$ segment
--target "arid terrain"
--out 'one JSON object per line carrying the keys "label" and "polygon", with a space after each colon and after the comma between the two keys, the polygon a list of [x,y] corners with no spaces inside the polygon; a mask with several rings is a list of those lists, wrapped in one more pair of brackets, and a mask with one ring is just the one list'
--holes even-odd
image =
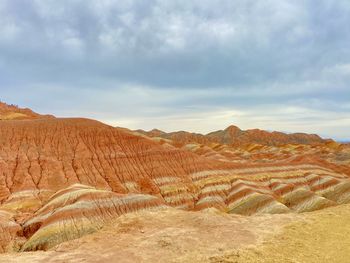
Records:
{"label": "arid terrain", "polygon": [[185,132],[166,133],[159,130],[146,131],[112,127],[94,120],[79,118],[56,118],[51,115],[43,115],[12,105],[0,103],[0,262],[284,262],[348,262],[350,239],[350,145],[313,135],[300,133],[288,134],[255,129],[244,131],[235,126],[204,135]]}
{"label": "arid terrain", "polygon": [[334,207],[308,213],[297,214],[263,215],[249,217],[223,214],[214,210],[195,212],[186,212],[179,210],[166,210],[154,212],[140,212],[123,215],[105,226],[97,232],[72,241],[65,242],[47,251],[41,251],[21,253],[8,253],[0,255],[1,262],[142,262],[206,262],[210,263],[281,262],[295,263],[300,262],[348,262],[350,251],[350,205],[341,205]]}

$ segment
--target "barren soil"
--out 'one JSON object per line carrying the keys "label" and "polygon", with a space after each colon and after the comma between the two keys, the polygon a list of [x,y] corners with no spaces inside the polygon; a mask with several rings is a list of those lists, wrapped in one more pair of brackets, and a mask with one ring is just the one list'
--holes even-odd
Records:
{"label": "barren soil", "polygon": [[349,262],[350,248],[350,205],[341,205],[317,211],[301,214],[265,215],[248,217],[244,216],[223,214],[213,209],[200,212],[186,212],[173,209],[155,212],[144,212],[129,214],[122,216],[115,221],[98,232],[79,239],[60,244],[48,251],[6,254],[0,255],[0,262],[165,262],[308,262]]}

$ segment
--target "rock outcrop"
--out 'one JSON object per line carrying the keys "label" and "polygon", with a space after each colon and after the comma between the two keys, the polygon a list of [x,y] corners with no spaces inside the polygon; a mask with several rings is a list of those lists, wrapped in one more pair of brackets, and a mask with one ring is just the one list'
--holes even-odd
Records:
{"label": "rock outcrop", "polygon": [[39,250],[45,250],[58,244],[69,240],[78,238],[87,234],[95,232],[114,219],[123,214],[144,210],[158,210],[166,208],[162,199],[151,195],[133,194],[118,194],[105,190],[99,190],[92,187],[77,184],[59,191],[52,196],[45,205],[38,210],[30,220],[26,221],[23,227],[23,233],[28,239],[21,249],[22,251]]}
{"label": "rock outcrop", "polygon": [[[29,190],[41,190],[56,191],[76,183],[94,186],[99,188],[111,190],[118,193],[139,192],[153,194],[160,194],[163,183],[168,178],[186,184],[190,183],[188,175],[194,172],[211,169],[215,164],[193,153],[172,147],[165,147],[155,142],[88,119],[60,119],[41,119],[29,121],[12,121],[0,122],[0,201],[4,200],[14,193]],[[180,199],[178,204],[182,204]]]}
{"label": "rock outcrop", "polygon": [[[115,128],[90,119],[41,117],[39,116],[23,120],[12,120],[0,121],[0,228],[0,251],[49,249],[62,242],[80,237],[96,231],[122,214],[144,210],[158,210],[167,207],[192,211],[216,209],[222,212],[242,215],[296,213],[321,209],[350,202],[350,146],[324,140],[313,145],[320,138],[307,135],[276,135],[264,132],[252,133],[233,127],[208,135],[188,134],[184,132],[164,138],[165,133],[158,130],[151,131],[154,137],[120,128]],[[250,143],[237,145],[231,143],[232,138],[244,138]],[[290,140],[300,141],[299,144],[278,144]],[[254,137],[261,133],[259,145]],[[274,146],[273,138],[279,138]]]}

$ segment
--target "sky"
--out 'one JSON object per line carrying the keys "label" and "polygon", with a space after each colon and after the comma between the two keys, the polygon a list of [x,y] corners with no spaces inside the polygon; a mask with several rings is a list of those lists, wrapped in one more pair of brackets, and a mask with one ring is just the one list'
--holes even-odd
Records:
{"label": "sky", "polygon": [[109,124],[134,129],[147,129],[158,128],[166,131],[183,130],[205,133],[224,128],[233,124],[245,129],[256,128],[289,132],[301,132],[314,133],[340,140],[350,140],[350,1],[346,0],[287,0],[141,0],[137,1],[127,0],[0,0],[0,100],[30,108],[41,113],[48,113],[63,117],[78,116],[96,119]]}

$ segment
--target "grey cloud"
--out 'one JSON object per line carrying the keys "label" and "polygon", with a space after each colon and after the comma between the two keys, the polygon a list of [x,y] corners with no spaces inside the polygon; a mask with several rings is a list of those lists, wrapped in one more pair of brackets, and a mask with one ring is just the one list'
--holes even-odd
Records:
{"label": "grey cloud", "polygon": [[[2,53],[6,53],[11,57],[4,58],[11,61],[14,68],[22,67],[23,71],[28,71],[34,80],[41,78],[40,70],[50,71],[45,74],[53,78],[58,72],[58,76],[74,78],[77,73],[87,73],[82,78],[108,78],[159,86],[186,87],[191,86],[206,87],[216,85],[226,86],[239,85],[251,85],[278,79],[285,81],[303,78],[303,75],[339,61],[339,51],[333,49],[349,41],[346,26],[350,19],[346,14],[343,4],[324,5],[328,21],[321,20],[325,15],[308,6],[308,1],[266,1],[150,1],[146,3],[142,1],[17,1],[8,1],[1,14],[6,13],[5,26],[18,28],[11,41],[7,40],[7,44],[2,45]],[[341,52],[348,54],[344,47]]]}
{"label": "grey cloud", "polygon": [[[348,1],[318,1],[317,5],[311,0],[283,1],[279,0],[249,1],[216,0],[172,1],[152,0],[148,1],[78,0],[47,1],[3,0],[0,4],[0,87],[2,98],[50,112],[66,115],[69,111],[87,115],[96,113],[95,117],[118,115],[128,120],[170,115],[183,116],[197,115],[201,110],[208,113],[231,109],[247,111],[275,105],[276,110],[287,104],[320,111],[325,107],[332,113],[350,113],[345,105],[349,99],[348,84],[350,80],[350,28],[350,5]],[[244,116],[253,121],[252,114]],[[291,118],[286,112],[284,118]]]}

